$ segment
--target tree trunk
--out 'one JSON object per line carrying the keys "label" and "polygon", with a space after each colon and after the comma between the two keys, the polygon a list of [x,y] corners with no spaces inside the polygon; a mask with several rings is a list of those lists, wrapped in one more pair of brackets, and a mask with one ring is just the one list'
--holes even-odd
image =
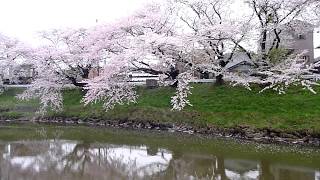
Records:
{"label": "tree trunk", "polygon": [[216,80],[215,85],[216,85],[220,86],[224,84],[224,82],[223,75],[219,74],[221,75],[216,76]]}
{"label": "tree trunk", "polygon": [[83,74],[82,75],[83,80],[84,79],[88,79],[89,77],[89,75],[91,68],[83,68],[81,69]]}
{"label": "tree trunk", "polygon": [[[216,75],[216,80],[215,85],[216,85],[220,86],[224,84],[224,82],[223,75],[221,74],[217,76]],[[219,57],[220,60],[221,59],[219,63],[222,69],[223,68],[227,65],[227,62],[223,59],[223,55],[221,58]]]}
{"label": "tree trunk", "polygon": [[265,61],[267,60],[266,44],[267,38],[267,32],[265,29],[262,33],[261,49],[262,56],[262,60]]}
{"label": "tree trunk", "polygon": [[82,89],[85,87],[86,83],[84,83],[78,82],[76,78],[75,77],[67,76],[67,79],[69,79],[72,85],[73,85]]}
{"label": "tree trunk", "polygon": [[[176,80],[180,72],[179,71],[179,70],[173,67],[170,69],[170,70],[169,74],[171,79],[174,80]],[[170,86],[176,88],[178,85],[178,81],[177,81]]]}

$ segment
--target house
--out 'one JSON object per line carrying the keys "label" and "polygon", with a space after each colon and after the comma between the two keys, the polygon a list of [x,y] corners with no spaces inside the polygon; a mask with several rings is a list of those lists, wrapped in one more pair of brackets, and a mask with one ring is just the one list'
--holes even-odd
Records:
{"label": "house", "polygon": [[[231,54],[232,53],[228,53],[224,54],[224,61],[228,61],[227,65],[223,69],[230,72],[239,73],[246,73],[250,74],[256,66],[255,64],[248,56],[245,52],[235,52],[232,56],[231,60],[229,62],[229,56],[230,58]],[[215,74],[209,69],[214,69],[215,67],[210,60],[208,61],[201,62],[204,58],[203,57],[205,56],[201,56],[200,51],[198,51],[198,55],[196,60],[200,59],[200,63],[196,61],[198,69],[193,72],[193,76],[197,79],[214,79],[216,78]],[[187,65],[183,63],[181,63],[177,66],[180,72],[180,73],[185,71]],[[200,71],[203,69],[207,69],[207,71]]]}
{"label": "house", "polygon": [[[255,64],[254,63],[248,56],[245,52],[237,52],[233,54],[231,61],[227,64],[225,68],[227,71],[234,72],[250,74],[253,70],[255,68]],[[228,57],[231,55],[227,56]]]}
{"label": "house", "polygon": [[[280,48],[287,49],[290,54],[294,53],[297,54],[304,52],[306,52],[303,57],[306,60],[311,63],[314,62],[314,31],[315,27],[311,24],[307,22],[298,20],[295,20],[283,26],[283,29],[280,35],[281,40],[280,44]],[[275,37],[274,33],[269,33],[267,37],[266,44],[267,49],[271,48],[274,41]]]}

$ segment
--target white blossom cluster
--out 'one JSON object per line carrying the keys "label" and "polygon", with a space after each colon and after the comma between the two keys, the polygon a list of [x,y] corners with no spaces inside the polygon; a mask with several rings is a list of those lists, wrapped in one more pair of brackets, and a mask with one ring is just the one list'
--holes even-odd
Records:
{"label": "white blossom cluster", "polygon": [[136,103],[137,96],[135,91],[135,87],[128,82],[128,75],[126,72],[127,67],[120,64],[123,62],[118,62],[118,64],[114,64],[112,65],[106,66],[103,72],[103,75],[97,77],[87,82],[87,86],[84,88],[87,92],[84,97],[83,102],[87,105],[93,103],[103,102],[103,107],[107,110],[113,109],[117,104],[121,105],[133,103]]}
{"label": "white blossom cluster", "polygon": [[176,110],[180,111],[186,107],[187,106],[192,106],[192,105],[188,99],[188,96],[192,94],[191,92],[191,88],[190,83],[193,78],[192,73],[188,72],[184,72],[186,73],[181,73],[178,77],[176,81],[178,82],[177,89],[175,95],[171,99],[172,110]]}
{"label": "white blossom cluster", "polygon": [[39,99],[41,107],[40,105],[39,113],[42,114],[46,113],[49,109],[52,109],[56,111],[61,111],[63,107],[63,99],[62,92],[63,84],[60,84],[58,79],[52,79],[52,77],[44,77],[36,80],[32,83],[31,87],[30,87],[25,91],[17,96],[19,99],[24,100]]}

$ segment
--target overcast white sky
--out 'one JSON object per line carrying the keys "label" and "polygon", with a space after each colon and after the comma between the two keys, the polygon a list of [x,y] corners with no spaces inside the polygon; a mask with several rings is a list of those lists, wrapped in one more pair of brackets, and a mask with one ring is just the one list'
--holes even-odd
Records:
{"label": "overcast white sky", "polygon": [[[93,26],[98,19],[98,23],[114,21],[120,18],[131,14],[150,0],[0,0],[0,32],[10,36],[16,37],[22,40],[34,45],[38,44],[37,36],[37,32],[44,30],[55,28],[76,27],[84,27]],[[320,46],[320,33],[315,35],[317,36],[315,44]],[[316,53],[316,57],[320,56],[320,49]]]}
{"label": "overcast white sky", "polygon": [[75,27],[83,27],[95,25],[97,19],[100,22],[105,22],[112,21],[125,16],[128,16],[148,1],[146,0],[0,0],[0,32],[10,36],[14,36],[30,43],[36,43],[35,38],[37,38],[37,32],[52,28]]}

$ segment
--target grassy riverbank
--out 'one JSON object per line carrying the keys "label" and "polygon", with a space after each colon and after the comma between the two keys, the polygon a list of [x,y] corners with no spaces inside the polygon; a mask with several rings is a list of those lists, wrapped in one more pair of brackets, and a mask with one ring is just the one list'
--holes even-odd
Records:
{"label": "grassy riverbank", "polygon": [[[76,117],[84,119],[93,118],[112,120],[128,120],[151,121],[167,123],[179,123],[204,126],[209,125],[220,127],[248,126],[254,128],[268,128],[287,131],[306,130],[315,133],[320,133],[320,95],[315,95],[305,90],[294,88],[290,89],[286,95],[279,95],[272,91],[259,94],[259,88],[249,91],[242,88],[232,88],[225,86],[218,87],[210,85],[194,85],[193,94],[189,97],[194,107],[189,107],[180,112],[174,112],[170,110],[170,97],[174,94],[174,89],[167,88],[151,89],[139,88],[139,94],[140,98],[137,104],[116,107],[115,109],[108,112],[104,111],[99,104],[92,105],[85,107],[80,103],[82,92],[77,90],[67,90],[63,93],[65,98],[64,105],[64,111],[57,113],[49,113],[48,116],[71,117]],[[13,118],[24,116],[32,116],[34,111],[38,106],[36,101],[30,102],[21,102],[14,99],[14,95],[20,90],[12,89],[0,96],[0,116],[4,117]]]}

